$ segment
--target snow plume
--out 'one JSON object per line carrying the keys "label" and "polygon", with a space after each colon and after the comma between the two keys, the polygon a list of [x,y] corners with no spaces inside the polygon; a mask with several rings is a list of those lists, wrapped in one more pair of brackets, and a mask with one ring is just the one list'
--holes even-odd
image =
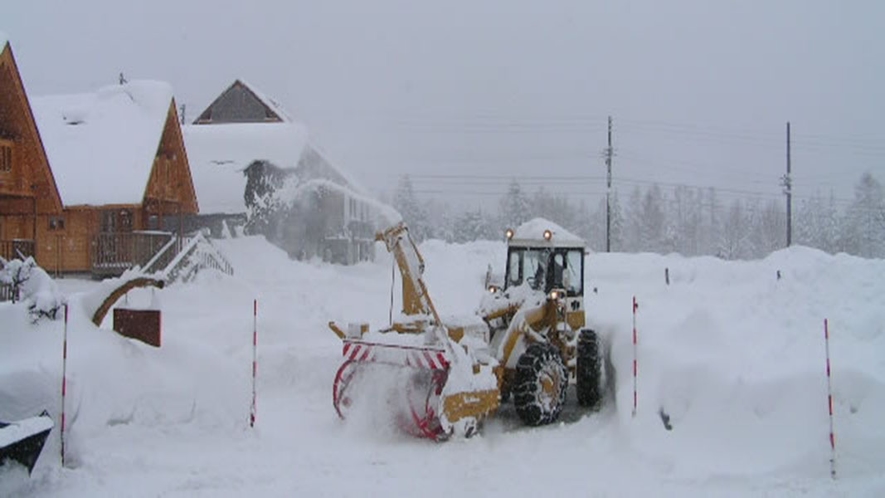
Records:
{"label": "snow plume", "polygon": [[291,257],[302,260],[316,258],[334,262],[351,263],[360,260],[370,259],[376,231],[396,223],[402,217],[395,210],[332,178],[325,178],[307,169],[282,169],[266,161],[255,161],[245,170],[248,180],[245,195],[247,210],[247,231],[251,234],[262,234],[271,242],[286,250]]}
{"label": "snow plume", "polygon": [[16,259],[9,261],[0,258],[0,282],[12,286],[14,295],[18,294],[19,298],[27,305],[32,322],[35,322],[42,318],[57,319],[58,311],[64,303],[63,299],[54,280],[41,268],[37,264],[31,256],[23,260]]}
{"label": "snow plume", "polygon": [[330,180],[317,179],[300,182],[294,177],[289,177],[277,194],[280,203],[286,203],[290,207],[296,202],[304,203],[312,195],[324,195],[328,192],[334,192],[346,197],[366,204],[375,212],[375,216],[378,225],[386,228],[394,225],[403,219],[402,215],[394,208],[375,199],[357,192],[345,186],[340,185]]}

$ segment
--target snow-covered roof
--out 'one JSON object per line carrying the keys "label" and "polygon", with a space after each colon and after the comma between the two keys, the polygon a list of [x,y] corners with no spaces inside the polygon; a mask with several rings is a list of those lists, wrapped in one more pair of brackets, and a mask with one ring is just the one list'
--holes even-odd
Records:
{"label": "snow-covered roof", "polygon": [[307,143],[307,130],[303,125],[292,122],[282,123],[242,123],[199,125],[186,125],[182,127],[192,176],[201,212],[212,214],[231,214],[246,212],[244,196],[246,181],[243,170],[255,160],[265,160],[283,168],[296,168]]}
{"label": "snow-covered roof", "polygon": [[123,84],[104,87],[93,93],[39,97],[31,99],[31,105],[49,162],[64,205],[136,204],[142,202],[155,156],[158,149],[172,100],[172,88],[168,83],[153,81],[134,81]]}
{"label": "snow-covered roof", "polygon": [[[534,218],[522,224],[516,229],[509,243],[512,245],[525,245],[529,246],[541,244],[543,245],[564,246],[582,246],[586,243],[582,238],[578,237],[559,225],[553,222],[543,218]],[[544,234],[546,230],[550,230],[552,234],[551,240],[548,242],[544,240]]]}

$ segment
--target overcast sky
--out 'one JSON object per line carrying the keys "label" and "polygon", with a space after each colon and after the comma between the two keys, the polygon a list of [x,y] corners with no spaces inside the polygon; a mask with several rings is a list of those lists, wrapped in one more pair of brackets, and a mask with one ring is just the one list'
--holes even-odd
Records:
{"label": "overcast sky", "polygon": [[606,115],[614,117],[614,181],[624,197],[635,186],[659,181],[666,189],[677,183],[780,199],[778,182],[785,169],[785,122],[792,121],[794,191],[799,198],[820,190],[847,199],[863,170],[885,179],[885,2],[877,0],[579,0],[575,1],[459,0],[424,2],[409,0],[218,1],[18,0],[0,6],[0,29],[8,34],[30,96],[88,91],[115,82],[121,70],[129,78],[168,80],[191,120],[236,78],[243,78],[283,104],[295,117],[308,125],[314,138],[331,159],[373,191],[392,190],[401,174],[409,172],[419,192],[441,196],[459,192],[465,206],[495,202],[513,177],[532,192],[540,186],[576,200],[604,192],[604,165],[600,154],[606,143]]}

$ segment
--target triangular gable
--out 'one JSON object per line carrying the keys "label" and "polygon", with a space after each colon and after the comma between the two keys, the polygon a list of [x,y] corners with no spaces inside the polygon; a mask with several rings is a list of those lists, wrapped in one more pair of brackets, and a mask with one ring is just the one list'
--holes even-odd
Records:
{"label": "triangular gable", "polygon": [[42,97],[31,100],[37,124],[65,207],[86,205],[141,204],[173,99],[171,87],[166,83],[151,81],[134,81],[124,84],[105,87],[94,93]]}
{"label": "triangular gable", "polygon": [[160,142],[147,185],[144,192],[144,198],[146,202],[154,200],[178,202],[183,214],[195,214],[199,212],[199,207],[193,180],[175,103],[174,98],[170,104]]}
{"label": "triangular gable", "polygon": [[237,79],[208,106],[193,123],[196,124],[247,123],[269,123],[292,122],[281,105],[242,80]]}
{"label": "triangular gable", "polygon": [[37,195],[39,212],[61,212],[62,203],[34,116],[26,94],[11,46],[5,36],[0,32],[0,138],[13,143],[12,168],[19,169],[10,171],[11,178],[0,177],[0,195]]}

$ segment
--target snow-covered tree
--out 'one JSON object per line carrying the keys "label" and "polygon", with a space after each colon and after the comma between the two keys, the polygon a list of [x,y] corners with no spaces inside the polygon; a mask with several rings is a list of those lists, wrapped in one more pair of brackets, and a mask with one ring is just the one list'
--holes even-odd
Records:
{"label": "snow-covered tree", "polygon": [[720,233],[718,256],[728,260],[744,259],[748,257],[748,245],[749,225],[742,202],[736,199],[730,206]]}
{"label": "snow-covered tree", "polygon": [[666,244],[665,237],[668,233],[667,221],[664,211],[664,196],[659,186],[655,184],[649,189],[645,193],[642,199],[641,210],[641,216],[639,220],[640,228],[640,233],[644,250],[656,252],[666,252]]}
{"label": "snow-covered tree", "polygon": [[610,228],[609,226],[610,246],[612,252],[624,251],[624,220],[617,190],[613,190],[610,199]]}
{"label": "snow-covered tree", "polygon": [[491,224],[489,219],[482,209],[475,209],[464,212],[456,218],[455,225],[453,228],[454,241],[460,243],[469,242],[477,240],[487,240],[494,239],[498,235]]}
{"label": "snow-covered tree", "polygon": [[757,199],[749,204],[749,221],[750,225],[749,244],[749,257],[761,258],[785,246],[786,220],[786,215],[780,202],[773,199],[763,204]]}
{"label": "snow-covered tree", "polygon": [[811,197],[803,200],[799,203],[794,220],[794,239],[797,244],[820,249],[829,253],[835,253],[838,249],[839,223],[835,200],[832,193],[826,201],[819,192],[817,192]]}
{"label": "snow-covered tree", "polygon": [[286,181],[293,174],[292,170],[284,170],[266,161],[254,161],[244,170],[247,180],[244,196],[245,203],[247,210],[247,219],[244,230],[248,234],[264,234],[273,240],[272,233],[279,224],[279,218],[284,207],[283,203],[276,194]]}
{"label": "snow-covered tree", "polygon": [[637,185],[631,192],[626,209],[624,237],[623,236],[624,251],[629,252],[635,252],[647,250],[647,246],[644,243],[642,229],[642,202],[643,196],[640,189]]}
{"label": "snow-covered tree", "polygon": [[855,189],[855,196],[845,215],[840,240],[841,249],[849,253],[864,257],[885,257],[885,193],[881,184],[875,179],[871,173],[867,172],[861,178]]}
{"label": "snow-covered tree", "polygon": [[515,179],[511,181],[506,194],[501,199],[499,203],[499,217],[504,227],[516,228],[521,224],[533,217],[532,206],[531,201],[523,191],[519,183]]}
{"label": "snow-covered tree", "polygon": [[400,179],[396,190],[393,197],[393,206],[402,216],[404,222],[408,225],[411,235],[418,241],[422,241],[432,236],[432,227],[429,226],[427,212],[417,198],[409,175],[403,175]]}

